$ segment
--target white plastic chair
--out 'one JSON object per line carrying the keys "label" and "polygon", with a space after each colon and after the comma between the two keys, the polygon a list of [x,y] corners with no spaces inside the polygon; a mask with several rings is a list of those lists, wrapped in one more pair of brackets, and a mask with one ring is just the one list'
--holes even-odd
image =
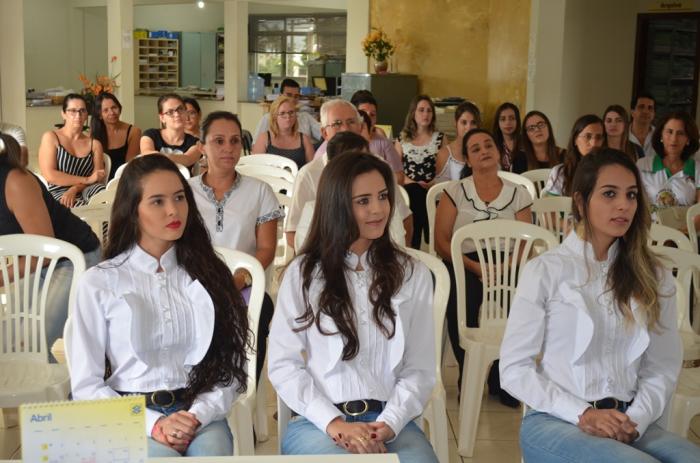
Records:
{"label": "white plastic chair", "polygon": [[111,203],[101,203],[103,204],[89,205],[71,208],[71,212],[82,220],[89,224],[94,233],[98,236],[98,237],[103,248],[106,242],[111,213]]}
{"label": "white plastic chair", "polygon": [[694,252],[698,254],[698,239],[697,230],[695,226],[695,217],[700,215],[700,203],[697,203],[692,206],[688,208],[686,215],[686,219],[688,235]]}
{"label": "white plastic chair", "polygon": [[294,179],[299,171],[297,163],[292,160],[276,154],[253,154],[246,156],[241,156],[237,165],[238,166],[256,165],[278,167],[289,171]]}
{"label": "white plastic chair", "polygon": [[[74,301],[77,281],[85,270],[84,254],[74,245],[57,239],[44,236],[27,234],[0,235],[0,270],[5,286],[0,289],[0,362],[0,408],[14,408],[24,403],[60,400],[66,400],[70,391],[70,376],[65,365],[48,363],[49,347],[46,340],[45,315],[49,286],[59,259],[68,259],[73,267],[73,276],[70,283],[69,300],[69,311]],[[33,257],[37,259],[36,270],[32,271],[30,265]],[[42,268],[46,270],[43,285],[39,276]],[[24,262],[19,261],[21,256],[26,256]]]}
{"label": "white plastic chair", "polygon": [[[287,243],[284,231],[289,210],[291,203],[291,197],[285,193],[275,192],[275,195],[280,205],[284,209],[285,215],[284,220],[278,221],[277,240],[277,246],[274,265],[285,266],[291,259],[293,257],[293,253]],[[277,298],[273,297],[273,301]]]}
{"label": "white plastic chair", "polygon": [[506,171],[498,170],[498,176],[513,183],[525,186],[534,201],[538,197],[536,188],[534,184],[531,180],[526,177],[522,175]]}
{"label": "white plastic chair", "polygon": [[107,204],[111,205],[114,201],[116,193],[116,189],[108,190],[110,189],[105,189],[90,197],[88,204],[90,206],[96,206],[102,204]]}
{"label": "white plastic chair", "polygon": [[[229,425],[234,436],[234,455],[254,455],[255,442],[253,433],[257,393],[256,384],[256,361],[255,342],[252,342],[252,350],[248,352],[248,361],[247,368],[248,374],[247,391],[238,397],[233,406],[228,418]],[[265,290],[265,275],[262,267],[258,260],[251,256],[242,252],[222,247],[215,247],[216,252],[220,254],[232,273],[239,268],[245,268],[252,276],[252,284],[248,308],[248,317],[250,330],[257,336],[257,331]]]}
{"label": "white plastic chair", "polygon": [[692,253],[693,249],[691,241],[680,231],[670,227],[656,223],[652,223],[648,238],[648,244],[654,246],[665,246],[665,243],[672,242],[678,249]]}
{"label": "white plastic chair", "polygon": [[104,167],[105,176],[102,182],[103,184],[107,185],[111,168],[112,163],[111,158],[107,153],[103,153],[103,157]]}
{"label": "white plastic chair", "polygon": [[124,170],[126,167],[128,163],[124,163],[117,168],[113,177],[112,181],[118,180],[122,175]]}
{"label": "white plastic chair", "polygon": [[258,178],[262,178],[269,177],[283,179],[293,185],[295,176],[290,172],[284,168],[270,165],[246,164],[241,165],[240,163],[236,166],[236,170],[242,174]]}
{"label": "white plastic chair", "polygon": [[[660,256],[664,265],[668,268],[676,271],[677,288],[680,288],[676,300],[678,312],[679,332],[683,345],[684,362],[692,363],[700,358],[700,337],[693,331],[689,321],[689,305],[692,275],[700,270],[700,255],[676,248],[661,246],[652,246],[651,249]],[[668,430],[686,438],[690,422],[695,415],[700,414],[700,367],[682,368],[678,381],[677,387],[671,401],[668,422]]]}
{"label": "white plastic chair", "polygon": [[548,251],[560,243],[552,233],[540,227],[519,221],[497,219],[468,224],[454,232],[451,242],[452,262],[462,262],[462,245],[465,240],[473,241],[479,258],[483,279],[483,295],[479,318],[479,328],[466,327],[466,304],[465,269],[463,265],[455,265],[454,269],[457,288],[457,305],[460,345],[466,352],[462,377],[460,412],[460,432],[458,444],[460,456],[472,457],[485,380],[490,364],[498,357],[509,309],[516,290],[519,274],[531,253],[535,244],[541,244]]}
{"label": "white plastic chair", "polygon": [[547,180],[548,180],[551,170],[551,168],[545,168],[541,169],[536,169],[524,172],[520,175],[528,179],[534,184],[536,189],[537,197],[543,197],[542,193]]}
{"label": "white plastic chair", "polygon": [[403,186],[396,184],[397,190],[402,197],[406,205],[406,206],[410,208],[410,198],[406,190]]}
{"label": "white plastic chair", "polygon": [[535,199],[531,207],[531,211],[535,216],[535,224],[549,231],[556,236],[561,243],[568,233],[568,218],[572,208],[572,201],[571,197],[561,196],[563,197],[547,197]]}
{"label": "white plastic chair", "polygon": [[[447,301],[449,296],[450,286],[449,274],[444,264],[436,257],[424,252],[408,248],[403,250],[414,258],[427,266],[434,276],[434,292],[433,305],[435,340],[436,372],[436,383],[429,401],[424,409],[421,419],[429,423],[430,432],[428,437],[440,463],[449,463],[448,438],[449,431],[446,410],[446,396],[444,387],[442,383],[441,362],[441,353],[442,337]],[[277,401],[278,411],[278,450],[281,455],[281,443],[286,431],[291,415],[291,410],[278,395]]]}
{"label": "white plastic chair", "polygon": [[429,230],[429,242],[427,245],[429,253],[434,256],[438,256],[435,249],[435,221],[437,206],[439,200],[444,190],[458,180],[450,181],[438,183],[432,186],[428,191],[426,197],[426,206]]}

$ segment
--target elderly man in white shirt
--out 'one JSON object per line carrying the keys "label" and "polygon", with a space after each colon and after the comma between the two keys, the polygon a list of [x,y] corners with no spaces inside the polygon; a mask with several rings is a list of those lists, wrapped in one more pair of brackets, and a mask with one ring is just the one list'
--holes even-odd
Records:
{"label": "elderly man in white shirt", "polygon": [[[312,114],[302,110],[297,113],[297,118],[299,125],[299,132],[309,136],[314,144],[322,139],[322,134],[321,127]],[[281,94],[293,99],[298,102],[300,98],[300,87],[298,83],[292,79],[284,79],[281,84],[280,88]],[[257,140],[261,134],[269,130],[270,122],[270,114],[265,114],[260,121],[253,136],[253,140]]]}

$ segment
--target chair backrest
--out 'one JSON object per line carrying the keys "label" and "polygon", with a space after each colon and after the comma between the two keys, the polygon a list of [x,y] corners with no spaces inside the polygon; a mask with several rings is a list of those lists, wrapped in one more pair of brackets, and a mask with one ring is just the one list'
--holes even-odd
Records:
{"label": "chair backrest", "polygon": [[691,240],[680,231],[670,227],[656,223],[652,223],[648,238],[648,244],[654,246],[666,246],[666,243],[670,242],[674,244],[676,248],[689,252],[693,252]]}
{"label": "chair backrest", "polygon": [[[74,245],[54,238],[38,235],[22,234],[0,236],[0,274],[5,287],[0,288],[0,360],[10,360],[48,362],[48,354],[50,346],[46,346],[45,313],[50,284],[59,260],[64,258],[69,260],[73,267],[73,274],[70,282],[69,299],[69,311],[75,297],[77,279],[84,273],[86,264],[83,253]],[[36,263],[33,271],[31,263]]]}
{"label": "chair backrest", "polygon": [[90,205],[75,207],[71,209],[71,212],[82,220],[89,224],[94,233],[98,236],[98,237],[103,248],[106,243],[106,239],[108,235],[108,230],[111,213],[111,203],[101,203],[103,204]]}
{"label": "chair backrest", "polygon": [[124,163],[117,168],[113,177],[112,181],[117,180],[121,177],[122,174],[128,163]]}
{"label": "chair backrest", "polygon": [[536,188],[534,184],[531,180],[526,177],[522,175],[506,171],[499,170],[498,174],[501,178],[509,181],[513,183],[525,186],[534,201],[538,197]]}
{"label": "chair backrest", "polygon": [[406,206],[410,208],[410,198],[407,191],[406,190],[403,186],[396,184],[397,190],[402,197],[406,205]]}
{"label": "chair backrest", "polygon": [[572,201],[571,197],[561,196],[563,197],[547,197],[535,199],[531,208],[532,213],[535,215],[535,221],[536,225],[548,230],[556,236],[561,244],[569,230],[569,223],[568,218],[572,208]]}
{"label": "chair backrest", "polygon": [[119,183],[119,179],[117,178],[111,178],[113,179],[109,180],[106,186],[106,190],[111,191],[116,191],[117,188]]}
{"label": "chair backrest", "polygon": [[679,310],[679,327],[683,332],[690,333],[694,333],[689,321],[689,310],[693,310],[690,305],[691,293],[694,285],[697,287],[699,282],[695,281],[693,286],[692,282],[694,277],[700,270],[700,255],[677,248],[659,245],[650,247],[660,258],[663,265],[668,269],[674,272],[675,277],[682,287],[684,305],[680,308],[685,308],[686,310]]}
{"label": "chair backrest", "polygon": [[698,253],[698,240],[697,229],[695,225],[695,217],[700,215],[700,203],[697,203],[692,206],[688,208],[686,218],[686,224],[689,238],[692,246],[695,253]]}
{"label": "chair backrest", "polygon": [[103,153],[103,157],[104,167],[105,176],[102,183],[107,184],[109,179],[109,175],[111,171],[111,169],[112,163],[111,158],[107,153]]}
{"label": "chair backrest", "polygon": [[442,352],[443,330],[447,303],[450,291],[450,282],[448,270],[442,261],[436,257],[424,252],[407,247],[404,251],[414,258],[427,266],[433,275],[434,279],[434,287],[433,306],[435,338],[436,372],[437,378],[442,378],[441,366],[442,362]]}
{"label": "chair backrest", "polygon": [[429,235],[428,252],[432,255],[436,256],[435,243],[435,219],[437,206],[439,199],[443,192],[448,186],[457,181],[458,180],[453,181],[441,182],[432,186],[428,191],[426,197],[426,207],[429,230]]}
{"label": "chair backrest", "polygon": [[[248,302],[248,313],[249,327],[257,339],[257,332],[261,309],[265,292],[265,285],[266,279],[263,267],[256,258],[243,252],[227,248],[216,246],[215,250],[222,258],[233,274],[237,269],[242,268],[248,271],[252,278],[252,283],[249,301]],[[248,376],[247,385],[248,389],[246,393],[254,395],[256,390],[256,362],[257,354],[255,350],[256,341],[251,342],[252,349],[248,353],[248,362],[247,366]]]}
{"label": "chair backrest", "polygon": [[97,193],[90,198],[88,202],[88,206],[96,206],[102,204],[112,204],[114,200],[116,193],[116,188],[112,189],[105,189]]}
{"label": "chair backrest", "polygon": [[[190,179],[191,175],[190,169],[186,166],[182,164],[176,163],[177,166],[180,172],[183,176],[186,179]],[[197,162],[194,166],[195,170],[196,169],[198,168],[198,164]]]}
{"label": "chair backrest", "polygon": [[243,156],[239,159],[237,166],[244,166],[253,165],[277,167],[288,171],[292,176],[292,182],[298,172],[298,167],[295,161],[276,154],[253,154],[255,155]]}
{"label": "chair backrest", "polygon": [[[242,174],[258,178],[265,178],[269,177],[284,180],[293,185],[294,181],[294,176],[287,169],[277,166],[253,164],[242,164],[239,162],[235,169]],[[263,156],[261,155],[252,155],[249,157],[258,156]]]}
{"label": "chair backrest", "polygon": [[495,219],[468,224],[455,231],[451,243],[451,256],[454,268],[457,290],[458,321],[460,329],[466,329],[466,305],[465,268],[461,264],[463,255],[462,245],[465,240],[473,241],[478,257],[482,274],[483,293],[480,314],[480,327],[487,327],[491,325],[505,325],[509,309],[514,296],[521,270],[531,254],[535,244],[543,244],[547,251],[559,245],[558,239],[550,232],[533,224],[513,220]]}
{"label": "chair backrest", "polygon": [[530,180],[534,185],[536,189],[537,197],[543,197],[542,193],[547,180],[550,174],[551,168],[544,168],[542,169],[536,169],[524,172],[520,175]]}

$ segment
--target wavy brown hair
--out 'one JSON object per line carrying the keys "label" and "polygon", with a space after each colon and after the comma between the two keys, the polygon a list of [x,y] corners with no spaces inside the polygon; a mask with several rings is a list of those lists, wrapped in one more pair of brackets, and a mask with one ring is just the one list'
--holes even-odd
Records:
{"label": "wavy brown hair", "polygon": [[593,236],[589,218],[590,212],[590,200],[597,182],[600,171],[605,167],[615,165],[623,167],[634,175],[637,187],[637,207],[632,222],[624,236],[617,238],[618,250],[607,276],[607,286],[626,321],[632,323],[634,318],[630,304],[632,299],[636,300],[646,317],[648,330],[653,330],[659,326],[660,310],[658,284],[661,265],[658,259],[651,251],[647,244],[648,235],[651,224],[651,218],[640,174],[634,162],[622,151],[604,147],[592,152],[581,159],[573,179],[572,189],[574,202],[573,213],[575,222],[583,227],[584,238]]}
{"label": "wavy brown hair", "polygon": [[406,141],[413,140],[417,133],[418,128],[415,119],[415,112],[416,114],[418,104],[422,101],[427,101],[432,109],[433,116],[428,130],[432,133],[436,130],[435,126],[436,122],[436,117],[435,106],[431,98],[427,95],[422,94],[414,97],[410,104],[401,133],[401,140]]}
{"label": "wavy brown hair", "polygon": [[238,393],[245,392],[247,383],[246,348],[253,344],[248,326],[247,309],[241,296],[232,283],[232,273],[215,252],[188,183],[180,173],[177,165],[162,155],[155,154],[136,158],[128,163],[119,182],[112,210],[107,246],[103,257],[110,259],[130,250],[140,241],[141,233],[139,227],[137,210],[143,194],[142,182],[151,174],[160,171],[171,172],[177,176],[182,185],[189,209],[183,234],[174,245],[178,264],[194,279],[198,280],[207,291],[213,302],[215,313],[214,331],[210,345],[202,361],[191,369],[188,376],[186,402],[191,403],[198,395],[212,390],[215,385],[229,386],[236,381]]}
{"label": "wavy brown hair", "polygon": [[576,140],[579,135],[588,125],[599,124],[605,134],[603,121],[596,115],[589,114],[579,117],[575,122],[571,132],[567,149],[562,167],[559,171],[557,178],[563,176],[562,187],[562,196],[572,196],[573,179],[577,168],[583,157],[576,144]]}
{"label": "wavy brown hair", "polygon": [[[394,212],[396,189],[392,172],[387,163],[373,155],[363,152],[346,152],[331,160],[325,168],[320,180],[314,212],[309,234],[301,251],[301,270],[303,281],[302,289],[306,310],[296,321],[302,325],[296,331],[306,330],[314,324],[322,335],[341,335],[344,345],[342,358],[347,361],[355,357],[359,350],[356,313],[351,300],[345,275],[350,270],[345,261],[351,245],[359,238],[359,230],[353,214],[352,197],[353,182],[359,175],[376,171],[382,176],[387,187],[391,210],[383,235],[371,242],[366,259],[371,269],[372,281],[369,287],[369,299],[373,307],[373,320],[388,339],[395,335],[396,313],[391,305],[391,298],[399,291],[408,267],[412,271],[409,257],[398,248],[391,239],[388,225]],[[316,307],[312,308],[309,299],[309,288],[313,280],[322,280],[323,286]],[[326,332],[320,325],[321,314],[331,317],[336,325],[338,332]]]}

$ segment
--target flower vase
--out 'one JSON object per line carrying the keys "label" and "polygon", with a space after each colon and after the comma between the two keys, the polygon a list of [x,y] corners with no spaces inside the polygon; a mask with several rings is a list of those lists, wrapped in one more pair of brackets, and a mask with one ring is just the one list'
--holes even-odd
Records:
{"label": "flower vase", "polygon": [[388,71],[388,63],[385,59],[380,61],[375,61],[374,67],[377,74],[386,74]]}

